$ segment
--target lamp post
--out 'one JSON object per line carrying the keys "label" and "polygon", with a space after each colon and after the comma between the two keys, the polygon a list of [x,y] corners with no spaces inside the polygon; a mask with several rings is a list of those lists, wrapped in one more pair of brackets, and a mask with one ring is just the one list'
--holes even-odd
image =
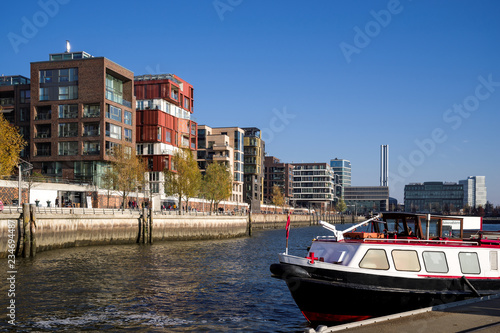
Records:
{"label": "lamp post", "polygon": [[[30,163],[24,160],[19,158],[18,171],[18,207],[21,207],[22,195],[22,171],[26,172],[33,169],[33,165]],[[23,171],[23,164],[27,164],[27,166],[26,166]]]}

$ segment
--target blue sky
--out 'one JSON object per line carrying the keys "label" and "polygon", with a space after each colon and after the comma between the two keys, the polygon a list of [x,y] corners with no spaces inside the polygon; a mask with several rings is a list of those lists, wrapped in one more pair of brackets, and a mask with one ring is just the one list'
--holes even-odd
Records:
{"label": "blue sky", "polygon": [[86,51],[95,56],[104,56],[131,70],[136,74],[175,73],[195,87],[195,117],[198,123],[216,127],[227,126],[258,127],[263,130],[267,153],[287,162],[326,162],[336,157],[352,161],[352,185],[379,185],[379,151],[382,144],[389,144],[390,195],[402,201],[405,183],[430,181],[457,181],[473,175],[485,175],[489,202],[500,204],[499,146],[500,106],[500,19],[500,1],[432,1],[428,0],[374,1],[269,1],[247,0],[171,1],[112,1],[43,0],[8,2],[2,4],[4,14],[0,24],[2,33],[1,74],[29,76],[29,62],[48,60],[48,53],[64,52],[66,39],[70,40],[73,51]]}

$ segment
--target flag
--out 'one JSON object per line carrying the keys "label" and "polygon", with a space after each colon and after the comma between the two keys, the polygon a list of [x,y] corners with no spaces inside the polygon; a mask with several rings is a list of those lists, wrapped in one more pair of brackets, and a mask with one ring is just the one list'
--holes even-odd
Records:
{"label": "flag", "polygon": [[288,240],[289,235],[290,225],[290,214],[288,214],[288,216],[286,226],[286,237]]}

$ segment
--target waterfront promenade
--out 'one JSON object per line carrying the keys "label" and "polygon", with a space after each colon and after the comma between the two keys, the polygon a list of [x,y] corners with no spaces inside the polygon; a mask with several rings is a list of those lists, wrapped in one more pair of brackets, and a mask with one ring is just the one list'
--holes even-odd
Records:
{"label": "waterfront promenade", "polygon": [[500,332],[500,294],[452,303],[437,306],[428,308],[405,312],[358,322],[349,324],[327,327],[321,327],[306,330],[307,333],[327,333],[331,332],[362,333],[418,333],[437,332],[441,333],[472,332],[491,333],[496,332]]}

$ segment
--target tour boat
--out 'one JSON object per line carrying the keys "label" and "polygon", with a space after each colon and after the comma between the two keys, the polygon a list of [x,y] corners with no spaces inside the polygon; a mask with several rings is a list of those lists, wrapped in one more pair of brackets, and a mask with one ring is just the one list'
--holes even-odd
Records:
{"label": "tour boat", "polygon": [[[476,297],[500,293],[499,255],[500,247],[500,232],[481,231],[481,220],[470,219],[458,216],[433,216],[429,214],[383,213],[343,231],[337,230],[334,225],[320,221],[322,226],[334,233],[330,236],[319,236],[313,240],[305,258],[287,254],[289,250],[279,255],[279,263],[270,265],[272,276],[285,281],[296,303],[307,320],[313,323],[333,324],[355,321]],[[471,235],[471,229],[477,229]]]}

